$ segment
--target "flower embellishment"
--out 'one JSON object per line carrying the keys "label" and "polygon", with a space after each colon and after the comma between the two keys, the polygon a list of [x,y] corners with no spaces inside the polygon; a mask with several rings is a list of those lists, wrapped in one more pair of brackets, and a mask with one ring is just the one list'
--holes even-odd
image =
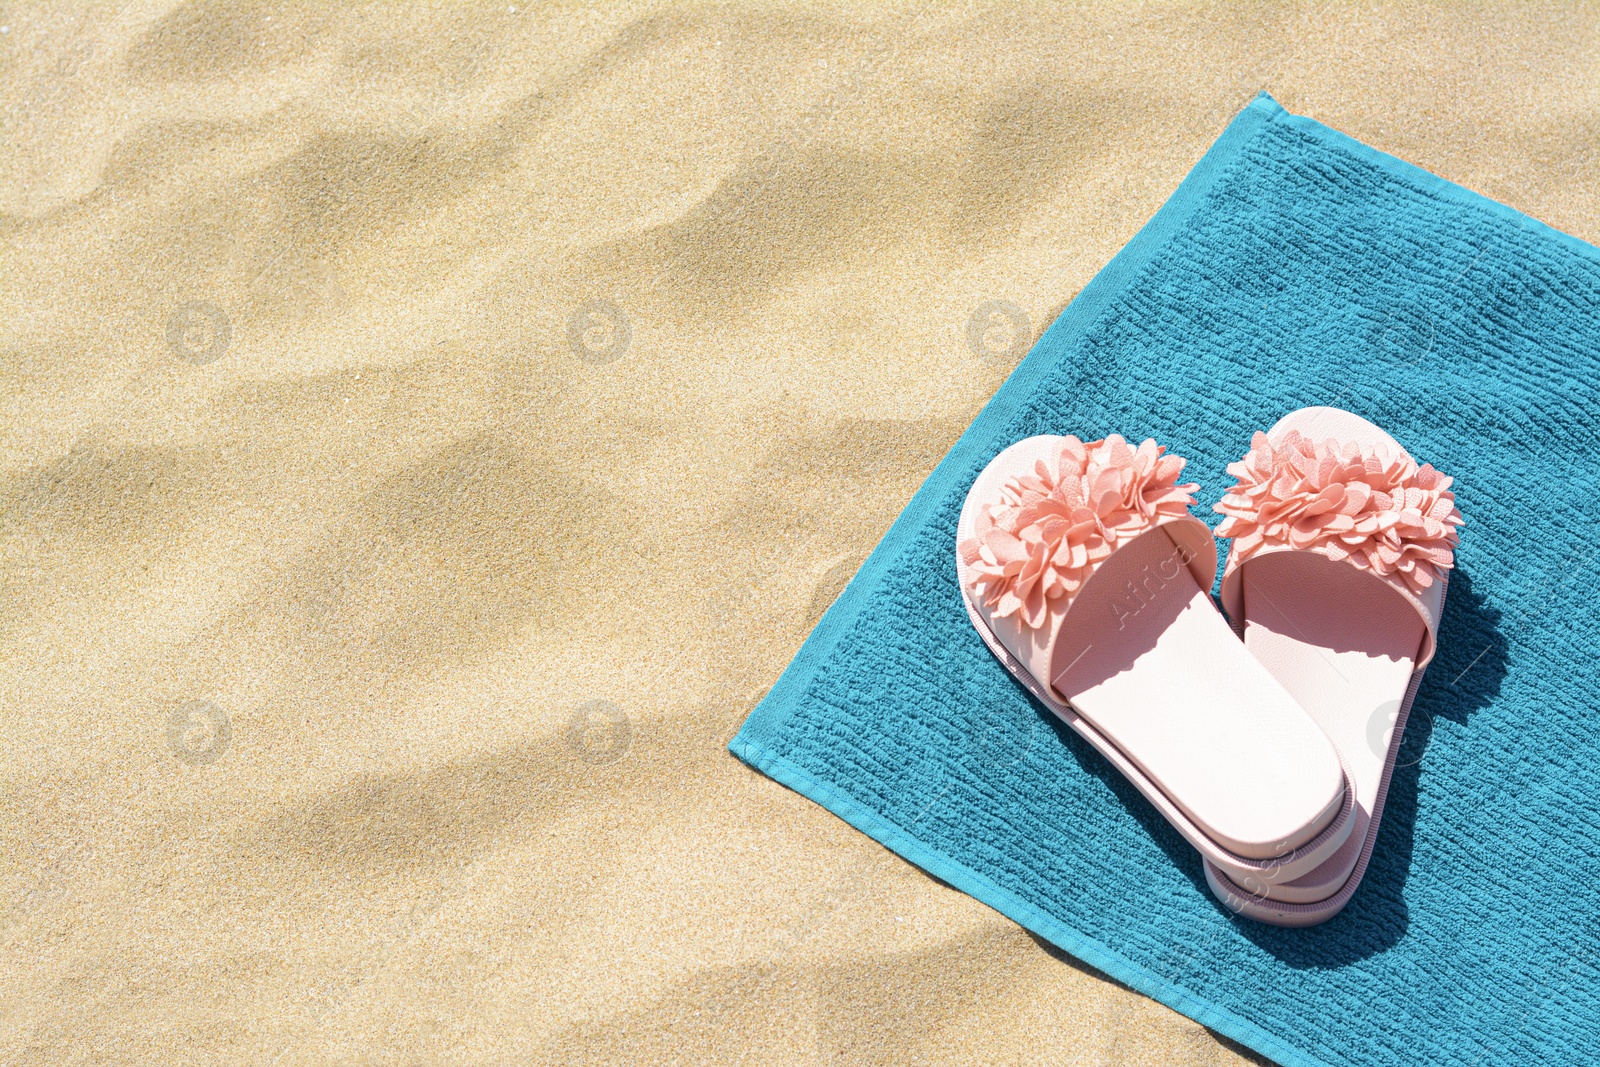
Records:
{"label": "flower embellishment", "polygon": [[960,545],[962,559],[968,560],[977,597],[998,617],[1019,616],[1021,624],[1033,630],[1044,625],[1051,603],[1076,594],[1098,563],[1124,544],[1168,518],[1186,515],[1198,485],[1176,483],[1186,461],[1147,438],[1135,451],[1119,434],[1086,444],[1073,435],[1064,438],[1053,463],[1040,458],[1031,474],[1011,478],[1004,484],[1000,500],[977,508],[974,535]]}
{"label": "flower embellishment", "polygon": [[1374,449],[1330,439],[1315,442],[1291,430],[1276,449],[1263,432],[1254,434],[1250,453],[1226,469],[1239,480],[1214,509],[1228,517],[1216,530],[1217,537],[1234,539],[1234,550],[1241,563],[1267,544],[1317,551],[1339,562],[1344,560],[1419,593],[1431,586],[1452,565],[1462,519],[1450,489],[1453,479],[1406,457],[1392,459]]}

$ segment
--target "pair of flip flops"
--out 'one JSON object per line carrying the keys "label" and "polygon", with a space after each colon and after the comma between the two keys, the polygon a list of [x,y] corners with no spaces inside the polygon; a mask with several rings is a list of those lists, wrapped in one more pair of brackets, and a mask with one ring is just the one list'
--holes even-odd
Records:
{"label": "pair of flip flops", "polygon": [[1361,417],[1332,407],[1296,410],[1256,437],[1244,458],[1227,469],[1239,480],[1215,509],[1227,516],[1215,534],[1232,542],[1220,588],[1225,618],[1210,597],[1218,557],[1212,532],[1188,511],[1198,486],[1177,481],[1186,462],[1148,439],[1136,448],[1115,435],[1088,444],[1072,436],[1035,436],[1006,447],[980,474],[966,497],[957,533],[957,572],[970,619],[992,652],[1038,699],[1100,751],[1199,852],[1213,893],[1232,911],[1277,926],[1310,926],[1335,916],[1356,892],[1370,857],[1408,711],[1433,650],[1461,518],[1447,477],[1415,461],[1391,436]]}

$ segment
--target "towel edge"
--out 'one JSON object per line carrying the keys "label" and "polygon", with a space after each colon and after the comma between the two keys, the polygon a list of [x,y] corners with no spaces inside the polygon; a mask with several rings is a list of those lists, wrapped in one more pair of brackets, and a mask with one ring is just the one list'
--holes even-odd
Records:
{"label": "towel edge", "polygon": [[1239,111],[1153,215],[1087,283],[1047,328],[921,485],[835,601],[823,615],[774,684],[752,710],[728,747],[741,738],[750,741],[782,724],[800,678],[809,678],[823,662],[856,617],[859,605],[883,574],[886,559],[894,555],[913,529],[919,529],[936,499],[964,462],[976,461],[979,448],[973,428],[993,417],[1003,417],[1024,402],[1032,385],[1054,368],[1049,353],[1088,333],[1114,298],[1180,229],[1247,143],[1266,126],[1287,113],[1264,90]]}
{"label": "towel edge", "polygon": [[[1558,245],[1600,266],[1600,247],[1559,229],[1527,213],[1382,150],[1371,146],[1348,134],[1308,116],[1290,113],[1271,100],[1283,121],[1332,148],[1374,165],[1416,189],[1444,201],[1479,210],[1508,221],[1516,222],[1520,230],[1555,239]],[[1256,99],[1272,100],[1263,93]]]}
{"label": "towel edge", "polygon": [[1333,1067],[1245,1019],[1128,960],[1104,944],[1086,936],[971,869],[921,842],[918,838],[836,788],[760,744],[736,737],[728,747],[741,761],[819,805],[896,854],[1117,981],[1191,1019],[1266,1056],[1283,1067]]}

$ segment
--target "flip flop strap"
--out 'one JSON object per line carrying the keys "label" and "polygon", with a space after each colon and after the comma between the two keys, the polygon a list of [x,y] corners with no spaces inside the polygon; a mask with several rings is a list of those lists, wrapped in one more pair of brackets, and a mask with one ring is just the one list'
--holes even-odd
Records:
{"label": "flip flop strap", "polygon": [[971,533],[958,544],[960,578],[970,599],[1039,682],[1048,689],[1056,638],[1074,600],[1107,558],[1138,537],[1164,526],[1180,546],[1179,560],[1207,587],[1215,573],[1215,547],[1204,524],[1188,513],[1197,485],[1176,482],[1186,462],[1148,439],[1134,449],[1121,436],[1086,443],[1070,436],[1057,439],[1030,467],[1013,472],[995,491],[994,499],[979,501]]}
{"label": "flip flop strap", "polygon": [[1420,466],[1408,455],[1389,456],[1384,450],[1329,438],[1315,441],[1292,429],[1276,445],[1262,433],[1255,433],[1249,453],[1226,469],[1238,480],[1214,509],[1226,517],[1215,536],[1233,541],[1222,584],[1224,608],[1237,617],[1243,603],[1238,570],[1251,559],[1282,551],[1308,551],[1357,568],[1393,587],[1422,616],[1429,636],[1419,666],[1432,657],[1446,576],[1452,567],[1462,517],[1450,488],[1453,480],[1426,464]]}

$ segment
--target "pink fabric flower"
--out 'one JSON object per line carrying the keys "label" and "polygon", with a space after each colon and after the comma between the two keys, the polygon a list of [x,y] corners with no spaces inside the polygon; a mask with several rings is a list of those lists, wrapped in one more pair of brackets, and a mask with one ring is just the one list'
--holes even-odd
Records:
{"label": "pink fabric flower", "polygon": [[1240,563],[1268,544],[1318,551],[1334,560],[1346,560],[1420,594],[1453,565],[1453,551],[1463,521],[1450,488],[1453,479],[1408,458],[1384,459],[1377,451],[1331,439],[1315,442],[1291,430],[1276,450],[1264,433],[1255,433],[1250,453],[1226,469],[1239,481],[1214,509],[1228,517],[1216,530],[1217,537],[1234,539],[1234,550]]}
{"label": "pink fabric flower", "polygon": [[1124,543],[1154,527],[1161,518],[1185,515],[1198,485],[1175,483],[1186,462],[1180,457],[1163,455],[1166,449],[1148,438],[1134,451],[1119,434],[1086,444],[1071,435],[1063,440],[1055,464],[1037,460],[1034,473],[1011,478],[1004,484],[1000,500],[977,508],[974,535],[961,545],[962,557],[969,561],[976,593],[998,618],[1018,614],[1024,625],[1035,630],[1045,623],[1050,603],[1075,594],[1099,563]]}

